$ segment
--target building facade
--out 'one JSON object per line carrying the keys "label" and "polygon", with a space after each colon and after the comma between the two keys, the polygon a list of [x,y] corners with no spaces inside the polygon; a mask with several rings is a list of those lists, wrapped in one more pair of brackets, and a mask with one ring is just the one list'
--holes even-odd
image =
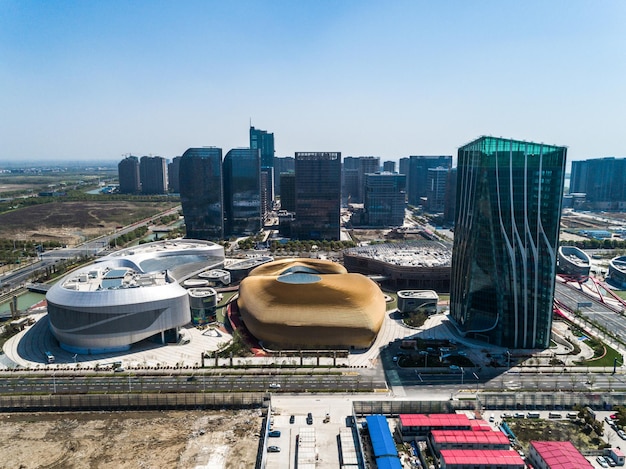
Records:
{"label": "building facade", "polygon": [[274,179],[275,175],[274,170],[274,157],[275,153],[274,140],[274,134],[251,126],[249,130],[249,142],[250,148],[254,150],[258,149],[260,153],[260,161],[262,177],[261,192],[261,196],[263,200],[264,212],[269,212],[272,208],[274,197]]}
{"label": "building facade", "polygon": [[220,240],[224,238],[224,206],[222,176],[222,149],[214,147],[189,148],[180,159],[180,194],[182,207],[186,228],[186,236],[189,238],[207,240]]}
{"label": "building facade", "polygon": [[393,227],[402,226],[404,222],[406,199],[404,190],[405,184],[405,176],[397,174],[384,172],[380,173],[366,174],[364,185],[364,206],[367,226],[386,227]]}
{"label": "building facade", "polygon": [[482,137],[458,149],[457,184],[457,207],[452,266],[450,313],[460,331],[468,336],[502,346],[514,348],[545,348],[549,346],[550,337],[559,227],[567,148],[534,143],[488,137]]}
{"label": "building facade", "polygon": [[167,164],[168,174],[168,187],[170,192],[175,193],[179,193],[180,191],[179,177],[180,171],[180,161],[182,157],[178,156],[173,158],[171,162]]}
{"label": "building facade", "polygon": [[140,165],[138,157],[134,156],[128,156],[118,164],[119,189],[120,193],[127,194],[139,193],[141,190]]}
{"label": "building facade", "polygon": [[281,196],[281,191],[280,174],[284,172],[295,172],[295,161],[294,157],[274,157],[274,190],[275,196]]}
{"label": "building facade", "polygon": [[446,169],[450,169],[452,165],[452,156],[410,156],[408,164],[407,193],[409,205],[417,206],[422,204],[422,199],[427,196],[428,180],[428,169],[440,167]]}
{"label": "building facade", "polygon": [[225,211],[225,235],[241,235],[257,233],[263,227],[263,211],[261,191],[260,149],[238,148],[229,151],[226,155],[223,162],[224,205]]}
{"label": "building facade", "polygon": [[295,157],[296,191],[296,218],[292,227],[292,237],[299,239],[324,240],[340,240],[341,178],[341,152],[296,152]]}
{"label": "building facade", "polygon": [[284,172],[280,174],[280,184],[281,188],[280,205],[280,209],[289,212],[295,212],[296,208],[296,200],[295,183],[296,181],[295,172]]}
{"label": "building facade", "polygon": [[606,157],[572,162],[569,193],[574,194],[586,193],[586,205],[589,209],[598,210],[626,210],[626,158]]}
{"label": "building facade", "polygon": [[167,193],[167,166],[165,158],[157,156],[143,156],[140,160],[141,193],[150,195],[155,194],[163,194]]}
{"label": "building facade", "polygon": [[444,212],[445,200],[446,195],[448,174],[451,169],[438,167],[436,168],[428,168],[427,173],[426,204],[425,209],[431,213],[440,213]]}

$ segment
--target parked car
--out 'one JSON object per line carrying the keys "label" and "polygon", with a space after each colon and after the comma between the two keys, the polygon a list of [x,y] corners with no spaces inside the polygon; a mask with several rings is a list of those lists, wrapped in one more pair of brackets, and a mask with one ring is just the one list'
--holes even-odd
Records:
{"label": "parked car", "polygon": [[513,415],[510,413],[505,413],[507,412],[503,413],[502,413],[500,417],[503,419],[506,418],[511,418]]}
{"label": "parked car", "polygon": [[606,460],[603,456],[598,456],[596,459],[600,466],[604,468],[608,468],[609,466],[608,462]]}
{"label": "parked car", "polygon": [[296,423],[295,422],[295,416],[293,415],[291,415],[289,419],[289,423],[292,424]]}
{"label": "parked car", "polygon": [[313,418],[311,413],[308,413],[307,415],[306,422],[308,425],[312,425],[313,423]]}
{"label": "parked car", "polygon": [[618,436],[623,439],[626,440],[626,432],[624,430],[620,429],[617,431]]}
{"label": "parked car", "polygon": [[281,436],[281,432],[278,430],[273,430],[268,433],[269,438],[270,437],[279,437]]}
{"label": "parked car", "polygon": [[514,414],[514,418],[523,418],[521,419],[525,418],[525,414],[521,412],[517,412]]}
{"label": "parked car", "polygon": [[268,446],[267,451],[270,452],[280,452],[280,447],[276,446]]}

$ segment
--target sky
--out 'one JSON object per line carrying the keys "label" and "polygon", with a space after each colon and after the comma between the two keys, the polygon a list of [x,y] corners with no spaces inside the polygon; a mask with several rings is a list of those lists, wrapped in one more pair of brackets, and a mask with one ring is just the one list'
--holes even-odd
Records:
{"label": "sky", "polygon": [[456,155],[457,148],[484,134],[568,146],[568,160],[626,155],[626,31],[626,2],[619,0],[546,0],[371,1],[367,0],[133,1],[0,0],[0,161],[61,159],[78,160],[121,160],[126,154],[174,157],[193,146],[217,146],[225,150],[249,146],[249,125],[275,133],[276,156],[292,156],[297,151],[341,151],[343,156],[379,156],[383,162],[411,155]]}

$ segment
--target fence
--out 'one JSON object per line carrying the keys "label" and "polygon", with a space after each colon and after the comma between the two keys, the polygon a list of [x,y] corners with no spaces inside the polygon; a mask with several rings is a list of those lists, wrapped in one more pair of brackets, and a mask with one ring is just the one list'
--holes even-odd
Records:
{"label": "fence", "polygon": [[218,408],[252,408],[261,407],[268,402],[266,393],[179,393],[157,394],[126,394],[82,394],[78,395],[64,394],[29,395],[6,395],[0,396],[0,412],[68,411],[119,410],[162,410]]}

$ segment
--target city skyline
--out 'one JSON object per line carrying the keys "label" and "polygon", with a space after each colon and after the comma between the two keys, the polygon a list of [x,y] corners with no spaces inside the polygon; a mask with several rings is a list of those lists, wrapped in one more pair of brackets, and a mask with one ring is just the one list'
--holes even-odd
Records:
{"label": "city skyline", "polygon": [[341,151],[344,156],[379,156],[382,162],[412,155],[456,154],[459,147],[483,134],[567,146],[569,161],[626,154],[621,137],[621,110],[626,107],[626,91],[621,84],[626,73],[625,38],[620,30],[626,18],[626,4],[619,2],[526,2],[522,3],[410,2],[235,2],[90,2],[63,1],[50,3],[7,0],[0,5],[0,85],[5,90],[0,113],[0,160],[118,160],[124,155],[158,155],[171,159],[191,147],[214,146],[225,148],[247,147],[250,125],[273,132],[277,157],[304,151]]}

